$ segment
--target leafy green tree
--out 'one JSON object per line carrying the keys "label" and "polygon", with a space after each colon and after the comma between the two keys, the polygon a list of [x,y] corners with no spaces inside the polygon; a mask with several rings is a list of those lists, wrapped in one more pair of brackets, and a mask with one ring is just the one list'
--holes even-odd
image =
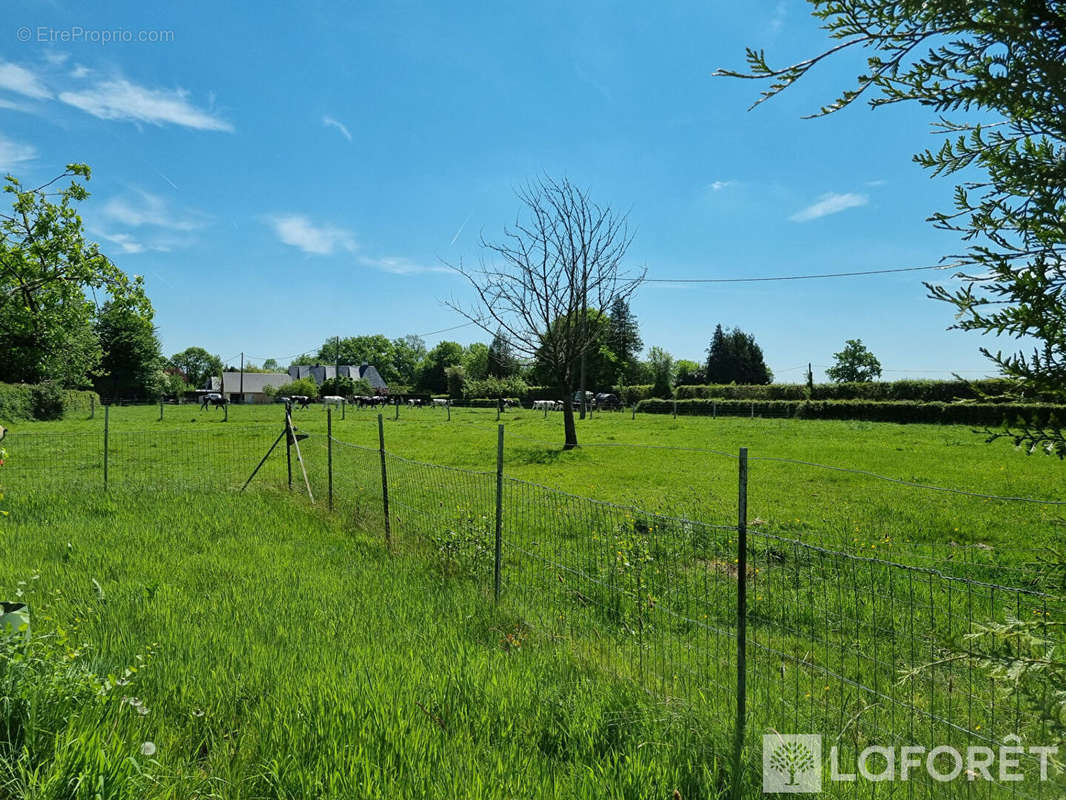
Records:
{"label": "leafy green tree", "polygon": [[219,374],[223,368],[222,360],[217,356],[200,347],[190,347],[170,357],[170,364],[181,372],[190,386],[197,388],[206,388],[210,377]]}
{"label": "leafy green tree", "polygon": [[511,344],[502,328],[497,330],[489,346],[488,359],[488,376],[500,378],[508,378],[519,375],[520,366]]}
{"label": "leafy green tree", "polygon": [[123,397],[158,398],[164,389],[164,360],[154,324],[154,309],[144,296],[135,301],[110,300],[100,308],[95,323],[95,329],[103,351],[100,382],[101,394],[109,394],[113,401]]}
{"label": "leafy green tree", "polygon": [[426,355],[427,351],[424,341],[416,335],[409,335],[393,340],[393,364],[398,377],[398,383],[409,386],[413,386],[417,382],[419,368]]}
{"label": "leafy green tree", "polygon": [[462,365],[463,348],[459,343],[448,341],[442,341],[438,345],[428,352],[420,370],[417,383],[418,388],[426,392],[439,394],[448,391],[446,368]]}
{"label": "leafy green tree", "polygon": [[613,354],[615,361],[615,374],[611,375],[607,385],[629,382],[635,377],[634,365],[639,361],[639,355],[644,346],[640,336],[638,322],[631,310],[627,299],[620,297],[614,300],[608,312],[609,324],[603,345]]}
{"label": "leafy green tree", "polygon": [[675,376],[675,363],[673,357],[662,348],[654,346],[649,349],[648,360],[653,379],[653,394],[658,397],[668,397],[672,394]]}
{"label": "leafy green tree", "polygon": [[454,365],[445,368],[445,375],[447,392],[450,398],[458,399],[464,397],[467,378],[465,368],[461,365]]}
{"label": "leafy green tree", "polygon": [[475,342],[469,345],[464,351],[462,365],[467,379],[474,380],[483,380],[489,373],[490,355],[489,346],[479,342]]}
{"label": "leafy green tree", "polygon": [[834,364],[825,371],[830,380],[837,382],[871,382],[880,377],[883,372],[879,360],[863,344],[860,339],[846,340],[844,349],[840,352],[834,354]]}
{"label": "leafy green tree", "polygon": [[[95,306],[88,296],[100,289],[119,302],[143,297],[143,282],[130,278],[100,251],[97,244],[85,239],[82,222],[74,206],[90,197],[84,186],[92,174],[87,164],[69,164],[61,175],[35,188],[25,188],[19,180],[8,174],[3,188],[11,197],[11,212],[0,212],[0,354],[0,381],[34,383],[50,379],[66,387],[86,386],[103,355],[93,329]],[[55,184],[71,177],[69,185],[56,191]]]}
{"label": "leafy green tree", "polygon": [[766,365],[762,351],[752,335],[736,328],[726,333],[720,324],[715,329],[709,348],[705,370],[707,382],[718,384],[769,384],[773,378],[772,373]]}
{"label": "leafy green tree", "polygon": [[356,387],[356,381],[349,377],[344,375],[324,380],[319,386],[319,393],[321,397],[330,396],[338,396],[346,398],[358,394]]}
{"label": "leafy green tree", "polygon": [[699,363],[690,360],[680,359],[675,363],[676,373],[676,385],[697,385],[703,383],[705,379],[703,367]]}
{"label": "leafy green tree", "polygon": [[[982,347],[981,352],[1013,382],[1017,396],[1066,395],[1066,169],[1062,168],[1066,139],[1066,72],[1062,69],[1066,40],[1062,2],[1003,0],[928,0],[811,0],[813,12],[836,43],[822,53],[780,69],[770,68],[763,53],[748,49],[749,72],[722,70],[720,74],[769,80],[759,103],[795,84],[817,64],[845,50],[868,52],[866,70],[818,115],[833,113],[866,96],[873,107],[904,102],[916,103],[934,113],[933,130],[945,136],[939,147],[920,151],[913,159],[935,176],[957,176],[953,209],[931,215],[934,226],[959,234],[968,245],[962,253],[951,256],[961,287],[926,283],[930,296],[954,307],[957,329],[1036,340],[1034,350],[1005,353]],[[1041,449],[1066,457],[1066,438],[1061,427],[1034,429],[1000,432],[1032,450]],[[965,112],[963,119],[945,118],[951,112]]]}
{"label": "leafy green tree", "polygon": [[394,344],[385,336],[378,334],[342,338],[334,337],[326,340],[320,348],[315,359],[308,363],[331,365],[335,364],[350,365],[360,365],[364,363],[375,366],[387,384],[399,381],[399,373],[396,368]]}
{"label": "leafy green tree", "polygon": [[262,368],[264,372],[278,372],[282,370],[277,360],[273,358],[268,358],[263,362]]}

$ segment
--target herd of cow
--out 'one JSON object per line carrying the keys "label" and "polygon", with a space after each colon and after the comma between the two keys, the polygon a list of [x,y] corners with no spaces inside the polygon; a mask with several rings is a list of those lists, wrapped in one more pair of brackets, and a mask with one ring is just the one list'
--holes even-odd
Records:
{"label": "herd of cow", "polygon": [[[323,407],[340,407],[346,403],[362,408],[383,406],[389,404],[390,398],[386,396],[356,396],[349,399],[340,396],[331,395],[320,398]],[[620,410],[623,406],[617,395],[609,393],[587,394],[586,407],[592,410]],[[406,398],[405,405],[418,408],[427,407],[446,408],[451,401],[443,398],[434,398],[427,402],[420,398]],[[201,399],[201,409],[225,407],[229,402],[221,393],[205,393]],[[535,411],[562,411],[566,405],[564,400],[534,400],[531,407]],[[304,409],[308,408],[314,400],[310,396],[293,395],[278,398],[279,402],[290,404],[294,407]],[[504,409],[521,408],[519,401],[511,399],[502,400]],[[580,393],[576,393],[572,403],[574,408],[580,407]]]}

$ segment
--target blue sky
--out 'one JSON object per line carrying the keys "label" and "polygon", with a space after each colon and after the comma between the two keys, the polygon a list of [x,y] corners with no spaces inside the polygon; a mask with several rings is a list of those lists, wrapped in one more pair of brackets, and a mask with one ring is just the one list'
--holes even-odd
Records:
{"label": "blue sky", "polygon": [[[514,188],[544,172],[589,187],[594,199],[628,212],[636,234],[628,259],[655,278],[757,277],[926,265],[960,248],[957,238],[924,222],[931,211],[949,207],[952,184],[931,178],[910,161],[913,151],[932,144],[928,114],[917,108],[855,109],[825,119],[801,120],[855,76],[860,64],[850,56],[827,66],[787,93],[749,113],[759,85],[711,76],[716,67],[742,65],[745,45],[763,47],[777,64],[811,55],[826,39],[800,0],[731,2],[573,3],[310,2],[287,8],[271,4],[184,2],[154,8],[149,3],[8,3],[0,31],[0,168],[30,181],[52,177],[70,160],[92,165],[92,198],[81,207],[87,229],[123,269],[145,276],[166,354],[197,344],[227,357],[243,350],[255,359],[292,356],[336,334],[423,334],[463,323],[441,300],[469,300],[471,292],[441,263],[480,258],[479,233],[494,238],[519,210]],[[860,338],[881,358],[886,378],[984,374],[988,368],[976,348],[997,342],[951,330],[951,307],[926,299],[921,279],[940,272],[777,283],[643,286],[633,302],[646,345],[660,345],[679,358],[701,359],[716,322],[754,332],[779,380],[801,380],[807,362],[825,366],[847,338]],[[465,343],[487,337],[470,327],[424,337],[430,346],[444,337]]]}

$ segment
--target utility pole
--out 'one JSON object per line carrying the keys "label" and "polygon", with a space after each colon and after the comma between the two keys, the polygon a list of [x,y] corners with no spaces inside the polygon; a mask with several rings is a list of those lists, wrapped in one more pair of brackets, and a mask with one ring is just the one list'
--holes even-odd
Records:
{"label": "utility pole", "polygon": [[241,365],[239,389],[241,396],[243,402],[243,385],[244,363],[244,354],[242,350],[241,355]]}

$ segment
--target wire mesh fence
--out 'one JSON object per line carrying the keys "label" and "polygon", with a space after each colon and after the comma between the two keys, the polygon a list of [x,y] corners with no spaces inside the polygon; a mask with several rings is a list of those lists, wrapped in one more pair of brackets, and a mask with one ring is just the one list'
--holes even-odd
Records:
{"label": "wire mesh fence", "polygon": [[[104,467],[110,487],[238,490],[269,451],[255,482],[269,488],[302,487],[302,465],[316,500],[367,527],[386,524],[396,550],[414,549],[429,558],[444,578],[475,581],[515,615],[514,646],[531,630],[567,646],[590,669],[633,681],[669,703],[698,707],[726,739],[738,728],[744,735],[742,785],[755,793],[760,778],[760,737],[769,732],[818,734],[834,755],[829,772],[860,777],[826,784],[829,797],[1061,798],[1066,792],[1061,774],[1039,781],[1040,756],[1024,749],[1019,758],[1021,781],[1002,780],[994,768],[965,765],[958,780],[941,781],[922,768],[901,781],[899,761],[892,764],[894,780],[867,779],[862,771],[884,774],[888,749],[862,767],[868,748],[999,748],[1017,743],[1040,746],[1049,740],[1049,719],[984,664],[976,636],[989,624],[1034,623],[1048,654],[1062,647],[1063,595],[1003,578],[1023,578],[1023,566],[1002,569],[996,553],[978,548],[932,548],[905,563],[805,542],[749,525],[744,504],[736,521],[690,519],[592,499],[504,475],[501,445],[500,472],[463,469],[409,459],[386,449],[383,432],[377,448],[318,433],[297,436],[283,425],[230,425],[209,429],[106,433],[106,449],[100,433],[12,434],[7,447],[18,454],[4,469],[7,484],[104,487]],[[743,483],[725,489],[747,499]],[[801,466],[767,461],[779,470]],[[950,758],[939,774],[952,772]]]}

